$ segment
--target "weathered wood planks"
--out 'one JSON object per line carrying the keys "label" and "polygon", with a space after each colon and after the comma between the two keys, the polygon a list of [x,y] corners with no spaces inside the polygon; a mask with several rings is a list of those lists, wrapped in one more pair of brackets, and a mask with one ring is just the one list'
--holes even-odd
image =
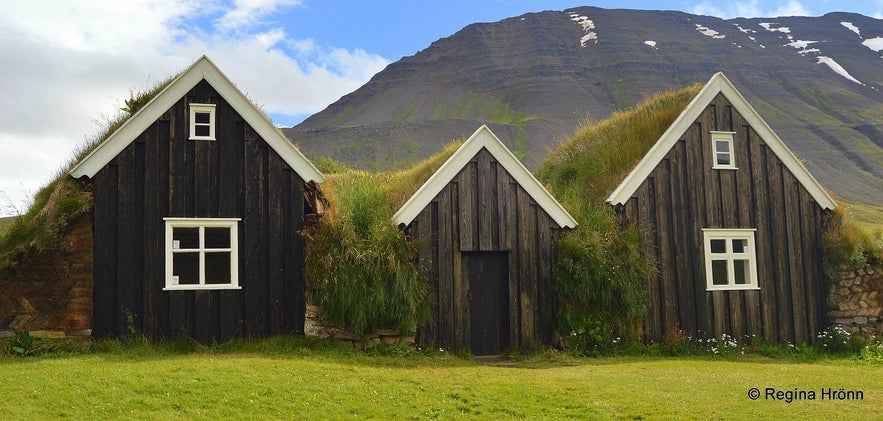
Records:
{"label": "weathered wood planks", "polygon": [[[122,335],[138,332],[158,339],[186,335],[205,342],[240,336],[259,336],[287,332],[302,333],[304,316],[303,241],[299,234],[303,228],[303,181],[232,108],[206,81],[198,84],[98,173],[94,176],[95,205],[94,246],[93,333],[96,337]],[[239,217],[239,275],[241,290],[165,291],[164,249],[165,227],[162,217]],[[216,103],[217,141],[192,141],[188,139],[188,103]]]}
{"label": "weathered wood planks", "polygon": [[[819,265],[821,211],[809,194],[723,95],[718,95],[644,181],[620,212],[626,223],[636,223],[645,230],[643,249],[657,261],[659,270],[653,278],[647,280],[649,306],[644,335],[648,340],[659,341],[673,331],[681,330],[690,335],[717,337],[725,334],[742,339],[757,335],[771,342],[812,342],[824,320],[824,278]],[[754,228],[759,290],[723,291],[706,292],[703,237],[702,228]],[[733,155],[737,170],[712,170],[712,148],[709,131],[735,131]]]}
{"label": "weathered wood planks", "polygon": [[494,339],[504,338],[507,343],[496,347],[525,346],[550,342],[555,305],[551,289],[555,241],[559,228],[488,152],[482,148],[473,158],[417,217],[408,228],[408,233],[417,238],[420,267],[429,283],[431,318],[428,324],[420,328],[419,339],[425,345],[458,348],[471,347],[473,318],[488,317],[485,313],[471,315],[470,298],[477,287],[488,287],[479,283],[483,279],[470,279],[469,268],[480,267],[478,260],[486,256],[504,256],[508,270],[507,304],[495,306],[507,314],[498,314],[500,324],[507,326],[505,334]]}

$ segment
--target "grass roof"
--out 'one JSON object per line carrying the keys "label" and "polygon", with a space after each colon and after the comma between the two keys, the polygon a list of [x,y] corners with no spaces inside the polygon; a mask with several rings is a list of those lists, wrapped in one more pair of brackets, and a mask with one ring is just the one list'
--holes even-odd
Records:
{"label": "grass roof", "polygon": [[400,207],[427,181],[462,144],[464,140],[459,140],[448,144],[438,153],[408,168],[395,171],[373,172],[351,169],[338,164],[320,163],[319,167],[326,176],[326,180],[322,185],[323,194],[331,205],[327,217],[334,218],[341,218],[340,212],[354,205],[350,190],[354,184],[368,184],[373,186],[378,196],[376,206],[382,206],[384,213],[389,212],[390,217]]}
{"label": "grass roof", "polygon": [[670,91],[648,98],[636,107],[615,113],[605,120],[598,122],[586,121],[578,128],[573,137],[550,152],[537,172],[537,177],[549,186],[554,195],[580,220],[579,216],[586,208],[604,204],[606,198],[664,133],[702,88],[702,84],[695,84],[677,91]]}
{"label": "grass roof", "polygon": [[402,236],[392,217],[394,213],[454,153],[461,143],[448,144],[441,152],[405,170],[379,173],[360,171],[344,168],[325,159],[319,165],[323,171],[337,170],[327,175],[322,187],[324,195],[331,205],[318,224],[306,232],[305,275],[307,282],[307,293],[313,303],[318,306],[324,322],[341,328],[357,336],[379,329],[397,329],[404,333],[410,332],[428,317],[426,298],[428,288],[415,263],[415,246]]}
{"label": "grass roof", "polygon": [[637,227],[622,227],[617,221],[612,207],[605,203],[606,198],[634,167],[682,112],[701,89],[698,84],[680,90],[667,92],[649,98],[634,108],[617,112],[602,122],[584,121],[572,138],[551,151],[537,172],[537,177],[574,217],[580,225],[564,234],[558,241],[558,258],[555,268],[555,288],[560,304],[556,322],[558,331],[570,339],[573,348],[589,353],[613,342],[614,337],[635,336],[646,311],[646,294],[644,279],[655,270],[650,258],[642,252],[640,232]]}

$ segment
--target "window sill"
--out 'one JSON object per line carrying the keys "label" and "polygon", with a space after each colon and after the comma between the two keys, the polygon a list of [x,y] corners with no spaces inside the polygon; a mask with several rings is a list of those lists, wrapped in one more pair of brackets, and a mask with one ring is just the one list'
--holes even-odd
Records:
{"label": "window sill", "polygon": [[713,166],[712,169],[719,170],[738,170],[738,167],[720,166]]}
{"label": "window sill", "polygon": [[706,292],[723,291],[731,291],[752,290],[760,290],[760,287],[756,286],[746,286],[742,287],[732,286],[726,286],[724,287],[706,288]]}
{"label": "window sill", "polygon": [[214,137],[208,136],[204,137],[192,136],[188,138],[190,139],[188,140],[201,140],[214,141],[217,139]]}
{"label": "window sill", "polygon": [[167,287],[162,288],[165,291],[183,291],[206,290],[238,290],[242,289],[241,286],[236,286],[228,284],[222,285],[183,285]]}

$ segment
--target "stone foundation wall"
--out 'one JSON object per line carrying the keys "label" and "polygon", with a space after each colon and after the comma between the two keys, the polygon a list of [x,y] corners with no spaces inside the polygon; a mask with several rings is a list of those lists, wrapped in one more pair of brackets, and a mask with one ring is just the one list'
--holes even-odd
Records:
{"label": "stone foundation wall", "polygon": [[0,278],[0,338],[14,336],[15,332],[28,331],[35,337],[47,338],[86,337],[91,336],[93,268],[93,245],[91,212],[69,225],[67,232],[62,235],[61,246],[41,253],[31,253],[24,256],[8,274]]}
{"label": "stone foundation wall", "polygon": [[859,334],[866,337],[872,335],[879,336],[883,335],[883,267],[867,265],[858,269],[840,272],[830,280],[830,287],[828,297],[828,315],[831,322],[844,326],[854,334]]}
{"label": "stone foundation wall", "polygon": [[333,338],[342,345],[348,347],[354,347],[360,349],[369,349],[381,344],[389,345],[400,342],[408,346],[415,346],[415,334],[401,336],[397,331],[391,330],[380,330],[367,335],[362,339],[357,338],[348,332],[338,328],[321,324],[319,317],[319,310],[317,306],[307,303],[306,308],[305,327],[304,332],[306,337],[325,338]]}

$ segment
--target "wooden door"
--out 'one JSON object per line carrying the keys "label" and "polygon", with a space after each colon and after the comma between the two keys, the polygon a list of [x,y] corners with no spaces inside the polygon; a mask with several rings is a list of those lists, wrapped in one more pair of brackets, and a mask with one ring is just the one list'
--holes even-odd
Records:
{"label": "wooden door", "polygon": [[464,274],[469,284],[471,345],[473,355],[496,355],[501,353],[506,347],[510,346],[508,285],[509,281],[508,270],[508,254],[504,252],[464,252]]}

